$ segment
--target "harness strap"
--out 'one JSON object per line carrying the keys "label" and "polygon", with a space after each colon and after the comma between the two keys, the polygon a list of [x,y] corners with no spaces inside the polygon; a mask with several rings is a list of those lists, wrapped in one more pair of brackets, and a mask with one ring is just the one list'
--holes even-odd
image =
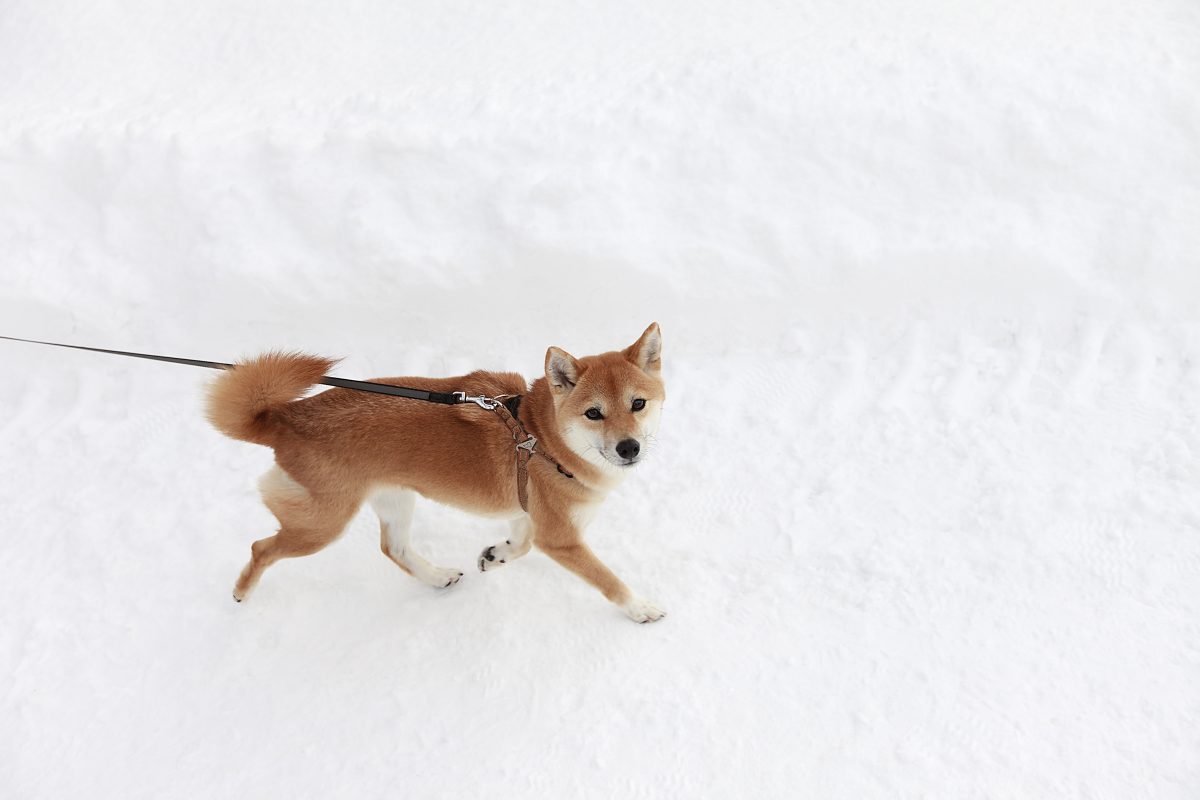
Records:
{"label": "harness strap", "polygon": [[535,453],[555,465],[558,472],[568,478],[574,478],[573,474],[567,470],[556,460],[543,451],[536,449],[538,439],[527,432],[519,421],[519,410],[521,395],[506,397],[502,402],[498,402],[491,408],[501,419],[509,430],[515,443],[515,458],[518,498],[522,510],[528,512],[528,463]]}

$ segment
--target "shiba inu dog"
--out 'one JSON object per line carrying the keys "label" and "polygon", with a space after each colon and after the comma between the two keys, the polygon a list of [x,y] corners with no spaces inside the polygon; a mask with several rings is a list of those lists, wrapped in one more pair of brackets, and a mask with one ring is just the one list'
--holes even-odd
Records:
{"label": "shiba inu dog", "polygon": [[656,432],[665,395],[661,372],[661,332],[655,322],[629,348],[577,359],[555,346],[547,349],[542,376],[529,385],[517,374],[480,371],[454,378],[391,377],[376,382],[427,390],[509,398],[505,405],[548,457],[528,461],[528,512],[518,502],[514,439],[498,415],[474,405],[441,405],[338,388],[300,399],[336,362],[311,355],[271,353],[236,365],[213,381],[207,400],[207,417],[226,436],[274,448],[277,464],[259,481],[263,500],[281,525],[275,535],[253,542],[251,559],[238,578],[233,595],[239,602],[249,594],[266,568],[279,559],[314,554],[336,539],[365,501],[380,517],[382,551],[401,569],[433,587],[457,584],[463,572],[433,565],[413,549],[409,534],[416,495],[476,513],[510,520],[511,537],[482,551],[477,563],[481,571],[492,570],[526,554],[533,545],[594,586],[636,622],[649,622],[665,616],[660,608],[633,594],[585,545],[582,534],[606,496],[642,458],[648,438]]}

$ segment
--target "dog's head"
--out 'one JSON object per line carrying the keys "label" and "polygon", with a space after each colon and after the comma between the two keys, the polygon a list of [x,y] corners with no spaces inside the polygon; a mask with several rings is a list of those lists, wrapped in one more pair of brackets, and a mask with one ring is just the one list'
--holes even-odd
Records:
{"label": "dog's head", "polygon": [[661,373],[661,333],[657,323],[652,323],[634,344],[622,350],[577,359],[556,346],[548,349],[545,361],[545,374],[554,399],[559,432],[572,450],[582,458],[609,471],[620,471],[639,462],[657,430],[665,394]]}

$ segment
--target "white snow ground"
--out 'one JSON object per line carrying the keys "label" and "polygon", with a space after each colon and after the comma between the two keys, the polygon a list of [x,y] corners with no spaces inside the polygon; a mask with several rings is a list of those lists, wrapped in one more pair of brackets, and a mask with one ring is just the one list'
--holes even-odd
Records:
{"label": "white snow ground", "polygon": [[661,2],[91,2],[8,0],[0,11],[0,333],[223,360],[278,345],[346,356],[339,375],[452,374],[483,365],[535,374],[550,343],[584,354],[628,344],[652,318],[664,326],[669,401],[657,450],[600,512],[589,539],[620,576],[670,612],[660,624],[637,626],[539,553],[487,576],[467,569],[504,528],[426,502],[417,508],[417,542],[436,561],[469,572],[460,585],[438,593],[402,574],[378,553],[376,523],[364,512],[328,551],[271,568],[251,601],[238,607],[228,593],[251,543],[273,527],[253,488],[270,452],[223,439],[201,421],[202,371],[0,342],[0,795],[7,797],[430,797],[1194,798],[1200,795],[1200,94],[1200,8],[1189,2]]}

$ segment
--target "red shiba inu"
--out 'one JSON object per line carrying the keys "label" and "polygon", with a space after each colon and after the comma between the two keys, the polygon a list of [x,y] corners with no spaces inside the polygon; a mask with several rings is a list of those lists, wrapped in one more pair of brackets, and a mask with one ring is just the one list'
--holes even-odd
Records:
{"label": "red shiba inu", "polygon": [[657,429],[665,394],[661,373],[661,333],[655,322],[627,349],[577,359],[555,346],[547,349],[543,376],[530,385],[518,374],[479,371],[455,378],[390,377],[376,382],[434,391],[510,397],[506,405],[546,457],[528,461],[528,512],[518,502],[513,436],[497,415],[470,404],[447,406],[344,389],[333,389],[299,400],[336,362],[311,355],[271,353],[236,365],[215,380],[208,395],[207,416],[215,427],[230,437],[274,448],[277,464],[259,481],[264,502],[281,524],[276,534],[252,543],[252,557],[235,584],[234,598],[243,601],[267,567],[279,559],[314,554],[336,539],[365,500],[380,517],[382,551],[402,569],[430,586],[445,587],[457,583],[463,573],[431,564],[412,549],[409,533],[416,494],[475,513],[509,519],[511,538],[483,550],[477,564],[485,572],[526,554],[533,545],[598,589],[636,622],[655,621],[665,612],[633,594],[585,545],[582,534],[602,501],[640,459],[645,442]]}

